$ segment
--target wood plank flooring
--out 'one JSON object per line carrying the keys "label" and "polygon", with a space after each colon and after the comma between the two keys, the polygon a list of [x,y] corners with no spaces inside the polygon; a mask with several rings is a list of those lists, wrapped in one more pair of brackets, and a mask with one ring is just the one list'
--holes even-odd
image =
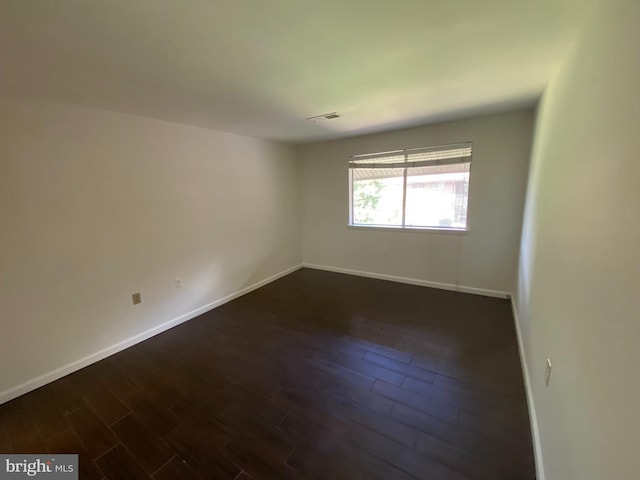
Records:
{"label": "wood plank flooring", "polygon": [[312,270],[303,269],[116,355],[0,406],[0,451],[6,453],[80,453],[81,479],[231,479],[532,480],[535,476],[529,421],[512,315],[509,301]]}

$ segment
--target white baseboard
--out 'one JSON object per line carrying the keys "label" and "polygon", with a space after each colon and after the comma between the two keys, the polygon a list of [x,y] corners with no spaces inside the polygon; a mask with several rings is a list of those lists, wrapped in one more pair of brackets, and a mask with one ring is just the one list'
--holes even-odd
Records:
{"label": "white baseboard", "polygon": [[80,359],[58,368],[4,391],[0,392],[0,405],[58,379],[110,356],[198,316],[235,299],[302,268],[302,265],[297,265],[276,274],[191,311],[155,327]]}
{"label": "white baseboard", "polygon": [[536,476],[537,480],[545,480],[545,474],[538,425],[530,377],[521,334],[519,318],[515,301],[515,297],[511,295],[511,301],[519,350],[527,398],[534,452],[536,471]]}
{"label": "white baseboard", "polygon": [[308,268],[332,272],[359,276],[402,283],[414,285],[473,294],[498,298],[510,298],[510,294],[506,292],[452,284],[436,282],[424,280],[363,271],[349,269],[338,267],[305,263],[303,263],[303,267]]}

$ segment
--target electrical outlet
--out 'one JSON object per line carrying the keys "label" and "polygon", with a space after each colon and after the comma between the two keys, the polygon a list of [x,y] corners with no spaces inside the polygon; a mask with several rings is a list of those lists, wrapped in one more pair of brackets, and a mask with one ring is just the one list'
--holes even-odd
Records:
{"label": "electrical outlet", "polygon": [[134,305],[140,304],[142,302],[141,295],[140,293],[136,293],[132,294],[132,300]]}
{"label": "electrical outlet", "polygon": [[183,287],[183,282],[181,278],[176,278],[175,281],[175,285],[178,289]]}
{"label": "electrical outlet", "polygon": [[552,365],[550,359],[547,359],[546,363],[545,376],[545,384],[548,388],[550,382],[550,378],[552,369]]}

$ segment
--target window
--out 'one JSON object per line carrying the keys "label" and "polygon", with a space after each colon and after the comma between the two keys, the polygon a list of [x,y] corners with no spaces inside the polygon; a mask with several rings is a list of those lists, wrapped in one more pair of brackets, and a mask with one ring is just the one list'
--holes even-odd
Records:
{"label": "window", "polygon": [[350,192],[351,201],[350,224],[354,226],[368,226],[414,228],[431,228],[461,230],[467,229],[467,210],[470,168],[472,156],[472,143],[459,144],[352,156],[349,162]]}

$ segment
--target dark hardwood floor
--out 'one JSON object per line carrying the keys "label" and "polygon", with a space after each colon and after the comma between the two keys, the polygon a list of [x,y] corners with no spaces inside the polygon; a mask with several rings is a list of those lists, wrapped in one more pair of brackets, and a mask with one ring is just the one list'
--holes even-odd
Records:
{"label": "dark hardwood floor", "polygon": [[510,305],[509,301],[324,272],[303,269],[149,340],[1,406],[0,453],[80,453],[81,479],[349,479],[518,480],[535,478],[529,420]]}

